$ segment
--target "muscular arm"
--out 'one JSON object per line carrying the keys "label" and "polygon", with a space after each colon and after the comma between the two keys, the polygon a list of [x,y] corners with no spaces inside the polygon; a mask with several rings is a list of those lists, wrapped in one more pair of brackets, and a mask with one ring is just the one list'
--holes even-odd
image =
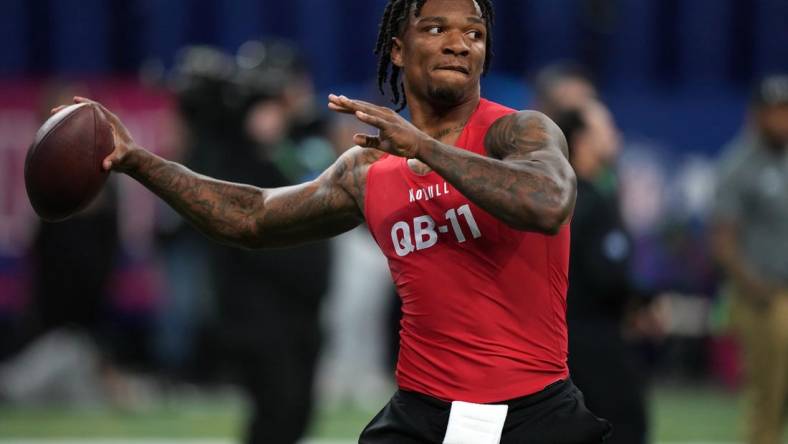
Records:
{"label": "muscular arm", "polygon": [[576,194],[576,178],[567,158],[567,147],[565,138],[560,130],[549,118],[535,111],[522,111],[499,118],[489,129],[485,141],[485,146],[490,157],[481,156],[471,152],[443,144],[433,139],[419,148],[416,157],[431,167],[476,204],[515,229],[536,231],[555,234],[567,220],[573,207]]}
{"label": "muscular arm", "polygon": [[[119,118],[100,103],[81,97],[74,97],[74,103],[87,103],[104,116],[112,127],[114,149],[102,162],[102,168],[128,174],[164,200],[190,222],[206,235],[222,243],[248,248],[287,246],[332,236],[356,227],[363,219],[364,192],[368,167],[384,153],[356,147],[346,152],[317,179],[295,186],[267,189],[217,180],[193,172],[181,165],[163,159],[147,151],[136,143],[131,134]],[[52,110],[53,114],[66,106],[64,105]]]}
{"label": "muscular arm", "polygon": [[357,226],[363,219],[363,191],[367,166],[371,162],[370,151],[357,148],[345,153],[317,179],[298,185],[272,189],[264,189],[217,180],[197,174],[179,164],[165,160],[141,149],[130,152],[124,171],[164,200],[203,233],[222,243],[248,248],[257,248],[286,246],[336,235]]}

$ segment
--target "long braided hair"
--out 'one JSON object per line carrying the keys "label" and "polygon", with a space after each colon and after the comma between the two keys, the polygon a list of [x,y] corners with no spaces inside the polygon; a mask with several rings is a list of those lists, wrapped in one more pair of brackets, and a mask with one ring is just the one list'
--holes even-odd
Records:
{"label": "long braided hair", "polygon": [[[419,16],[422,8],[427,0],[389,0],[380,23],[377,41],[374,53],[378,56],[378,87],[381,94],[386,94],[384,88],[387,82],[392,95],[392,103],[397,106],[398,113],[407,106],[404,85],[400,79],[401,69],[392,63],[390,56],[393,43],[393,38],[401,35],[408,20],[411,10],[415,10],[415,16]],[[492,58],[492,27],[494,19],[494,13],[491,0],[475,0],[480,9],[487,28],[486,39],[486,57],[484,63],[483,74],[488,71]]]}

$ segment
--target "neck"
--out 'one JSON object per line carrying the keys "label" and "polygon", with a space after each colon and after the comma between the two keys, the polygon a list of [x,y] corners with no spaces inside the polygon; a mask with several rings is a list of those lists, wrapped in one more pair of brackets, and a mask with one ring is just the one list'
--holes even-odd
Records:
{"label": "neck", "polygon": [[458,134],[465,125],[478,106],[480,99],[480,92],[478,88],[472,95],[453,105],[438,104],[411,92],[406,85],[406,95],[412,123],[418,128],[427,134],[439,140],[447,138],[452,134]]}
{"label": "neck", "polygon": [[575,156],[572,160],[572,165],[578,178],[583,179],[587,181],[592,182],[597,178],[603,169],[601,164],[593,159],[582,156]]}

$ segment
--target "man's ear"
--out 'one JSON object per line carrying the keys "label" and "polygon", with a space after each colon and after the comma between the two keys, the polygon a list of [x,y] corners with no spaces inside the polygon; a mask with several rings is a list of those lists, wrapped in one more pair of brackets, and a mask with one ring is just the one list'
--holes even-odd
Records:
{"label": "man's ear", "polygon": [[399,68],[403,68],[402,53],[402,41],[397,37],[392,37],[392,43],[390,57],[391,61],[393,65]]}

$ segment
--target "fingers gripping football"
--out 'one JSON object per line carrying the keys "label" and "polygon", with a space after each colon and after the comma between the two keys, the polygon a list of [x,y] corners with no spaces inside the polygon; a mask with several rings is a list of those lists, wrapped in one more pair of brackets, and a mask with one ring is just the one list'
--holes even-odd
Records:
{"label": "fingers gripping football", "polygon": [[74,97],[74,103],[88,103],[96,107],[105,117],[111,125],[114,139],[114,149],[110,155],[105,158],[102,164],[105,170],[116,170],[123,171],[125,168],[125,161],[130,150],[137,147],[130,133],[119,118],[100,103],[83,97]]}

